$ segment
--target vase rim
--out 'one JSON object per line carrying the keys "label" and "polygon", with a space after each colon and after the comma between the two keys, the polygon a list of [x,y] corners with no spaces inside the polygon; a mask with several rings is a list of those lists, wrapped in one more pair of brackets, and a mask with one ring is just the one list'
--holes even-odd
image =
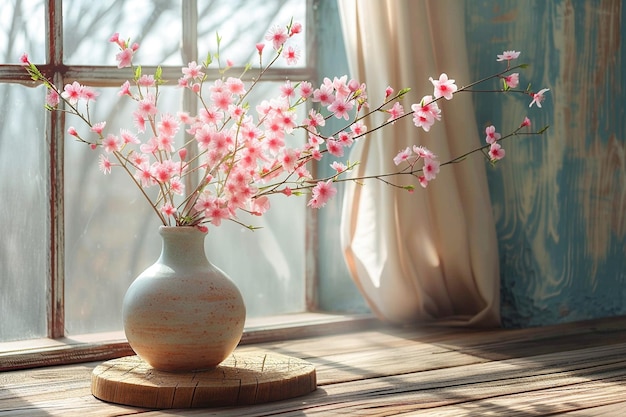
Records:
{"label": "vase rim", "polygon": [[206,234],[197,228],[198,227],[192,226],[170,226],[160,225],[159,228],[159,233],[189,233],[193,231],[195,231],[201,234]]}

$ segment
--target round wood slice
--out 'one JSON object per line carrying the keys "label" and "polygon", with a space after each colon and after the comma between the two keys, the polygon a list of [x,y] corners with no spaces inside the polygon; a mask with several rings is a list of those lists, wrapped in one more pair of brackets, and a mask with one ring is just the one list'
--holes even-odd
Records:
{"label": "round wood slice", "polygon": [[92,374],[91,392],[95,397],[108,402],[147,408],[187,408],[227,406],[262,403],[291,398],[309,393],[317,389],[314,365],[300,359],[274,353],[256,352],[239,353],[235,352],[216,368],[206,371],[175,373],[155,370],[136,356],[123,357],[105,362],[95,368]]}

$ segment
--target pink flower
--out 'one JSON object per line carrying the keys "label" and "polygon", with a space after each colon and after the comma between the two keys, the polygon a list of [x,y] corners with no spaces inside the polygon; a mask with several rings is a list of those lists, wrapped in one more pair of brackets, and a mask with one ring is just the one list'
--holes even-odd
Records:
{"label": "pink flower", "polygon": [[100,154],[99,159],[99,168],[105,175],[111,173],[112,164],[106,156],[102,154]]}
{"label": "pink flower", "polygon": [[72,126],[68,128],[67,133],[73,136],[78,137],[78,133],[76,129]]}
{"label": "pink flower", "polygon": [[306,98],[310,97],[313,93],[313,88],[311,83],[307,81],[304,81],[299,84],[300,91],[300,95],[302,98]]}
{"label": "pink flower", "polygon": [[292,46],[289,46],[284,50],[282,55],[288,65],[296,65],[300,57],[300,51],[296,48]]}
{"label": "pink flower", "polygon": [[439,172],[440,168],[440,165],[438,161],[434,159],[426,158],[424,161],[423,173],[426,180],[429,181],[433,180]]}
{"label": "pink flower", "polygon": [[124,144],[132,143],[133,144],[139,144],[140,140],[132,133],[129,130],[125,129],[120,129],[120,136]]}
{"label": "pink flower", "polygon": [[332,87],[333,86],[323,85],[318,89],[313,92],[313,102],[319,102],[322,106],[327,106],[333,103],[335,99],[334,95],[334,91]]}
{"label": "pink flower", "polygon": [[329,138],[326,142],[327,149],[330,154],[337,157],[342,157],[344,153],[344,150],[342,145],[338,141],[331,138]]}
{"label": "pink flower", "polygon": [[20,63],[21,61],[22,65],[29,65],[30,63],[29,58],[27,53],[23,53],[20,58]]}
{"label": "pink flower", "polygon": [[251,209],[252,214],[257,215],[261,215],[268,211],[270,208],[270,201],[268,197],[266,196],[262,196],[258,198],[254,198],[252,201],[252,211]]}
{"label": "pink flower", "polygon": [[177,133],[179,129],[179,125],[178,121],[175,117],[168,113],[162,113],[159,122],[157,125],[157,129],[160,135],[167,137],[173,137]]}
{"label": "pink flower", "polygon": [[328,110],[333,113],[335,117],[339,119],[344,118],[345,120],[349,120],[350,116],[348,111],[352,110],[353,106],[352,102],[347,102],[343,100],[337,99],[329,106],[328,105]]}
{"label": "pink flower", "polygon": [[110,37],[109,42],[116,43],[121,49],[125,48],[126,43],[122,40],[119,37],[119,33],[116,32]]}
{"label": "pink flower", "polygon": [[537,107],[541,108],[541,102],[545,99],[544,95],[549,89],[544,88],[537,92],[532,94],[533,99],[529,105],[530,108],[534,103],[535,105],[536,103]]}
{"label": "pink flower", "polygon": [[155,96],[147,95],[141,100],[137,104],[137,113],[142,116],[157,115],[158,110],[155,104]]}
{"label": "pink flower", "polygon": [[364,135],[367,131],[367,127],[360,121],[356,123],[355,123],[350,126],[350,128],[354,136],[359,136]]}
{"label": "pink flower", "polygon": [[90,130],[98,134],[101,134],[106,125],[106,121],[102,121],[104,122],[99,122],[94,124],[91,128]]}
{"label": "pink flower", "polygon": [[265,44],[263,43],[257,43],[256,46],[256,50],[257,50],[259,55],[262,55],[262,52],[265,46]]}
{"label": "pink flower", "polygon": [[521,52],[510,50],[509,51],[505,51],[501,54],[497,54],[497,61],[508,61],[513,60],[518,58]]}
{"label": "pink flower", "polygon": [[319,208],[324,207],[327,202],[335,195],[337,191],[332,184],[332,179],[327,181],[319,181],[316,185],[312,190],[312,197],[306,205],[315,208]]}
{"label": "pink flower", "polygon": [[501,147],[499,143],[492,143],[490,147],[490,149],[488,153],[492,161],[494,161],[502,159],[505,155],[505,150]]}
{"label": "pink flower", "polygon": [[454,84],[455,80],[453,79],[448,79],[447,73],[442,73],[438,80],[434,80],[431,76],[429,79],[434,87],[434,94],[433,94],[436,99],[443,97],[447,100],[451,100],[453,96],[453,93],[457,91],[457,86]]}
{"label": "pink flower", "polygon": [[486,137],[486,142],[490,144],[492,144],[499,140],[501,138],[501,134],[495,131],[495,127],[493,125],[489,126],[485,129]]}
{"label": "pink flower", "polygon": [[120,91],[118,91],[118,96],[122,96],[127,95],[131,97],[132,97],[132,94],[130,90],[130,83],[129,81],[125,81],[120,88]]}
{"label": "pink flower", "polygon": [[47,94],[46,97],[46,103],[49,107],[56,108],[58,105],[60,101],[60,97],[57,91],[53,89],[49,89]]}
{"label": "pink flower", "polygon": [[406,147],[405,149],[401,151],[393,158],[393,161],[397,167],[400,164],[405,161],[409,161],[412,155],[413,155],[411,149],[412,148]]}
{"label": "pink flower", "polygon": [[294,22],[291,27],[290,34],[290,36],[297,34],[302,32],[302,27],[301,23],[297,22]]}
{"label": "pink flower", "polygon": [[83,86],[81,90],[81,96],[80,98],[85,100],[88,101],[95,101],[96,97],[100,94],[91,88],[86,86]]}
{"label": "pink flower", "polygon": [[161,212],[167,216],[173,216],[176,214],[176,210],[174,206],[170,203],[168,202],[163,205],[160,210],[161,210]]}
{"label": "pink flower", "polygon": [[393,88],[392,88],[389,86],[388,86],[385,91],[385,100],[389,98],[394,92]]}
{"label": "pink flower", "polygon": [[419,104],[414,104],[410,107],[414,113],[413,117],[413,121],[416,127],[422,127],[424,131],[428,132],[436,120],[441,120],[441,111],[435,101],[433,101],[432,96],[428,95],[423,97]]}
{"label": "pink flower", "polygon": [[75,81],[71,84],[66,84],[62,93],[61,96],[67,100],[72,104],[75,105],[81,97],[83,86]]}
{"label": "pink flower", "polygon": [[295,90],[290,81],[288,80],[280,86],[281,96],[287,98],[293,98],[295,95]]}
{"label": "pink flower", "polygon": [[519,84],[519,73],[513,73],[503,78],[509,88],[514,88],[518,86]]}
{"label": "pink flower", "polygon": [[265,39],[273,43],[273,48],[276,50],[280,49],[285,42],[287,41],[288,37],[287,31],[284,27],[276,25],[271,28],[266,35]]}
{"label": "pink flower", "polygon": [[134,50],[130,48],[125,48],[117,54],[116,55],[116,59],[118,63],[117,67],[120,68],[130,67],[132,64],[132,60],[134,52]]}
{"label": "pink flower", "polygon": [[426,159],[436,159],[436,155],[431,151],[425,147],[423,146],[414,145],[413,148],[413,152],[421,158]]}
{"label": "pink flower", "polygon": [[333,169],[339,174],[343,172],[347,169],[346,165],[342,163],[337,161],[333,161],[332,165],[331,163],[330,165],[332,169]]}
{"label": "pink flower", "polygon": [[143,74],[139,79],[137,82],[140,86],[149,87],[151,87],[155,86],[156,82],[153,75]]}
{"label": "pink flower", "polygon": [[241,79],[234,77],[230,77],[226,80],[225,85],[226,88],[231,94],[236,95],[242,95],[246,93],[245,85]]}
{"label": "pink flower", "polygon": [[520,127],[527,127],[531,126],[531,122],[529,118],[527,117],[525,117]]}
{"label": "pink flower", "polygon": [[393,121],[404,115],[404,109],[402,105],[398,102],[395,102],[392,108],[387,111],[390,116],[388,120],[389,121]]}
{"label": "pink flower", "polygon": [[103,147],[106,152],[112,152],[119,151],[120,149],[121,144],[120,143],[120,139],[116,136],[112,134],[109,134],[103,139],[102,144]]}
{"label": "pink flower", "polygon": [[198,65],[195,61],[193,61],[189,63],[187,67],[183,67],[182,70],[183,75],[184,73],[184,79],[198,79],[202,78],[205,74],[201,71],[202,67],[202,66]]}

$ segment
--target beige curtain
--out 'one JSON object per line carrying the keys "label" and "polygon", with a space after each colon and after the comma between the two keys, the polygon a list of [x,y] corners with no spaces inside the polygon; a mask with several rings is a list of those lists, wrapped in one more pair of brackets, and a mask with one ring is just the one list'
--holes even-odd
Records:
{"label": "beige curtain", "polygon": [[[434,321],[458,325],[499,326],[499,272],[496,235],[485,172],[485,160],[477,153],[459,165],[442,167],[438,176],[425,190],[418,186],[413,194],[373,180],[361,185],[351,183],[346,186],[341,229],[342,248],[352,277],[372,309],[381,319],[395,323]],[[465,47],[463,2],[452,0],[339,0],[344,35],[352,77],[367,84],[370,102],[379,104],[388,85],[396,89],[411,87],[412,91],[403,103],[408,113],[411,105],[433,91],[428,77],[437,78],[444,71],[460,86],[470,82]],[[421,144],[434,151],[442,162],[476,147],[485,139],[478,137],[470,94],[461,93],[449,102],[440,102],[443,117],[427,134],[406,119],[373,134],[355,145],[350,160],[362,161],[353,175],[365,175],[395,170],[392,160],[398,151],[414,144]],[[368,128],[388,119],[382,114],[368,119]],[[398,183],[409,180],[397,178]]]}

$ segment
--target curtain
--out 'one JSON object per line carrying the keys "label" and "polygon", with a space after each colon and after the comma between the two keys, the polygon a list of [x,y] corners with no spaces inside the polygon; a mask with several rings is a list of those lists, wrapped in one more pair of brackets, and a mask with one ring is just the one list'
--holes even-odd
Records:
{"label": "curtain", "polygon": [[[499,326],[499,265],[495,227],[486,178],[484,158],[477,153],[461,163],[443,167],[435,180],[424,190],[418,185],[413,194],[372,179],[362,185],[352,182],[345,185],[341,225],[341,244],[349,271],[373,312],[386,321],[401,324],[435,322],[453,325]],[[437,78],[444,71],[460,86],[470,82],[465,43],[463,2],[452,0],[426,1],[404,0],[338,0],[351,77],[366,83],[370,102],[376,104],[383,100],[386,87],[413,89],[402,103],[408,113],[411,103],[418,103],[425,94],[433,95],[433,87],[428,78]],[[448,102],[439,102],[443,118],[427,133],[418,128],[407,118],[367,136],[353,147],[350,161],[361,161],[351,175],[360,176],[396,170],[392,160],[399,151],[414,144],[423,145],[434,152],[442,162],[479,146],[480,142],[470,94],[460,93]],[[369,128],[374,127],[389,118],[384,114],[375,114],[366,121]],[[406,184],[410,179],[395,177],[397,183]]]}

